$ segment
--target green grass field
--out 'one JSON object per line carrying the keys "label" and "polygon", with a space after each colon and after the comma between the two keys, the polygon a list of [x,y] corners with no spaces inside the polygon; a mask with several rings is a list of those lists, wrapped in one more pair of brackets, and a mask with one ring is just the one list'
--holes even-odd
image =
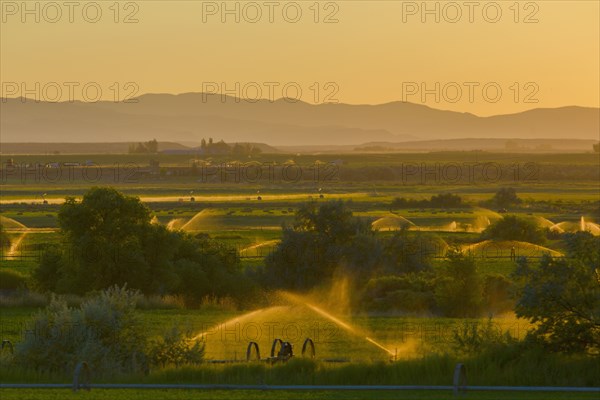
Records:
{"label": "green grass field", "polygon": [[[0,389],[0,393],[5,400],[19,399],[63,400],[87,398],[98,400],[122,400],[210,400],[216,399],[231,400],[350,400],[377,399],[383,400],[392,399],[418,400],[425,399],[448,400],[457,398],[448,391],[347,391],[254,391],[244,390],[236,391],[214,390],[209,391],[197,390],[161,390],[153,389],[137,390],[115,389],[95,389],[88,393],[74,393],[68,389]],[[598,393],[574,393],[546,392],[538,393],[516,392],[469,392],[467,398],[477,400],[541,400],[550,398],[558,400],[573,400],[596,399]]]}
{"label": "green grass field", "polygon": [[[588,178],[599,165],[595,154],[523,155],[454,152],[421,154],[283,155],[259,155],[255,161],[283,163],[292,158],[299,165],[344,158],[340,172],[358,174],[365,168],[384,168],[409,163],[483,162],[509,164],[537,163],[547,171],[561,170],[566,164],[575,166],[582,179],[550,177],[534,181],[408,184],[402,181],[369,179],[287,183],[202,183],[194,176],[165,176],[126,183],[112,182],[118,190],[141,198],[153,212],[156,223],[183,229],[194,235],[200,232],[239,250],[244,268],[257,269],[282,236],[282,226],[293,224],[295,210],[305,201],[346,200],[355,215],[371,222],[387,222],[402,217],[412,223],[410,234],[432,233],[449,246],[472,246],[481,241],[480,231],[492,221],[502,218],[497,209],[479,204],[491,198],[499,187],[514,186],[524,203],[510,212],[521,216],[577,224],[582,216],[591,223],[600,222],[594,213],[598,206],[599,181]],[[258,363],[220,364],[152,371],[148,377],[124,377],[123,382],[168,383],[321,384],[450,384],[455,358],[422,359],[423,355],[442,354],[451,344],[453,331],[464,323],[485,322],[486,318],[466,320],[423,316],[349,314],[336,308],[336,303],[323,306],[350,327],[350,329],[302,305],[278,299],[258,310],[239,310],[229,304],[206,304],[197,309],[183,309],[179,303],[147,300],[140,310],[140,317],[151,336],[157,336],[176,323],[192,336],[201,334],[206,343],[206,360],[243,360],[249,340],[258,342],[264,358],[275,336],[293,342],[297,350],[306,336],[315,340],[318,361],[302,360],[287,365],[271,367]],[[17,271],[29,278],[45,248],[60,241],[57,214],[65,196],[81,196],[92,184],[77,180],[61,183],[21,182],[11,177],[1,185],[0,211],[11,241],[19,246],[1,249],[0,269]],[[64,399],[84,397],[98,399],[388,399],[454,399],[451,392],[404,391],[400,392],[320,391],[219,391],[94,389],[91,393],[74,393],[65,389],[0,389],[1,399]],[[587,360],[571,360],[545,355],[529,360],[507,361],[469,359],[469,385],[600,385],[600,370]],[[29,296],[22,289],[16,293],[1,293],[0,338],[17,344],[26,334],[32,315],[47,302],[46,296]],[[17,162],[65,162],[92,159],[103,167],[131,162],[146,166],[148,155],[48,155],[15,157]],[[422,200],[446,191],[461,195],[468,207],[453,209],[389,209],[396,196]],[[471,399],[597,399],[597,394],[501,392],[468,393]],[[477,262],[480,273],[509,276],[515,269],[515,261],[499,250],[478,255]],[[0,367],[1,382],[68,382],[70,374],[51,377]],[[495,327],[521,339],[530,325],[508,313],[494,317]],[[157,155],[162,167],[189,166],[191,156]],[[382,223],[378,235],[393,235],[395,226]],[[550,240],[545,246],[557,252],[563,251],[560,241]],[[230,158],[213,157],[212,163],[231,162]],[[82,299],[67,296],[67,301],[74,305]],[[436,269],[443,263],[442,258],[432,261]],[[341,359],[341,363],[327,363],[327,359]],[[42,204],[42,193],[50,204]],[[3,163],[8,156],[0,154]]]}

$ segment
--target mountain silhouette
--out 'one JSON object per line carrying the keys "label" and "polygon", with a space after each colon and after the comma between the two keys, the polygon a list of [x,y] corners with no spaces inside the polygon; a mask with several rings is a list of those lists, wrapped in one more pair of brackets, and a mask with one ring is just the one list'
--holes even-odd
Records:
{"label": "mountain silhouette", "polygon": [[343,144],[354,145],[369,142],[397,142],[467,138],[580,139],[597,140],[600,132],[600,109],[574,106],[534,109],[520,113],[482,117],[473,114],[435,109],[424,105],[402,102],[394,102],[376,105],[328,104],[317,105],[280,99],[275,101],[261,100],[254,102],[227,96],[198,93],[177,94],[148,94],[140,96],[132,103],[103,101],[94,103],[74,102],[53,103],[20,98],[0,98],[0,125],[2,142],[104,142],[149,140],[198,142],[203,138],[211,137],[228,142],[260,142],[282,146]]}

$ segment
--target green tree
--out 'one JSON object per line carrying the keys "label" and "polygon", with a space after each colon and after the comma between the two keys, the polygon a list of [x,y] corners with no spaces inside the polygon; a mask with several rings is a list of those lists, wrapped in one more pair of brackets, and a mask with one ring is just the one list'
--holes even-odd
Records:
{"label": "green tree", "polygon": [[330,280],[338,268],[345,268],[348,273],[353,271],[361,275],[360,266],[357,260],[358,256],[352,247],[362,246],[363,250],[361,255],[370,254],[364,247],[368,244],[363,240],[374,233],[370,230],[370,225],[353,216],[351,211],[343,201],[331,201],[320,205],[315,202],[305,204],[297,211],[293,227],[284,227],[281,243],[277,247],[265,260],[265,279],[272,285],[298,289],[306,289]]}
{"label": "green tree", "polygon": [[39,288],[60,293],[85,293],[92,290],[101,290],[114,285],[127,285],[146,294],[181,294],[188,304],[195,304],[205,297],[231,297],[241,300],[249,287],[248,281],[242,274],[237,253],[205,237],[195,238],[182,231],[171,231],[162,225],[152,224],[150,210],[137,198],[125,196],[112,188],[91,188],[80,202],[72,198],[66,200],[59,212],[59,223],[63,240],[61,245],[46,252],[39,266],[34,272],[34,278]]}
{"label": "green tree", "polygon": [[499,207],[507,207],[519,204],[523,201],[518,197],[515,189],[510,187],[505,188],[500,188],[496,193],[492,199],[492,203]]}
{"label": "green tree", "polygon": [[150,212],[137,198],[125,196],[114,189],[96,187],[87,192],[81,201],[68,197],[58,213],[59,226],[65,242],[65,248],[70,259],[62,264],[63,279],[59,283],[58,291],[70,291],[78,287],[82,291],[106,288],[114,284],[121,285],[128,283],[130,287],[148,292],[152,290],[146,285],[151,273],[144,250],[152,247],[143,242],[146,238],[155,243],[150,232],[159,235],[159,227],[150,223]]}
{"label": "green tree", "polygon": [[483,285],[482,280],[477,270],[475,259],[456,250],[450,250],[447,255],[447,259],[439,274],[438,281],[436,284],[435,295],[437,305],[443,315],[451,317],[475,317],[480,314],[483,300]]}
{"label": "green tree", "polygon": [[546,231],[540,228],[534,221],[514,215],[508,215],[491,224],[482,232],[482,236],[484,239],[507,240],[523,241],[538,244],[544,244],[546,240]]}
{"label": "green tree", "polygon": [[547,345],[551,350],[569,352],[589,351],[597,354],[600,349],[600,268],[600,238],[585,232],[579,232],[566,237],[567,257],[561,258],[553,258],[546,254],[537,265],[532,265],[524,258],[520,260],[514,278],[517,283],[517,302],[515,310],[517,316],[529,319],[534,325],[533,329],[529,332],[529,336]]}
{"label": "green tree", "polygon": [[442,240],[432,235],[419,233],[413,234],[404,229],[397,232],[390,238],[386,240],[384,245],[385,259],[385,266],[386,272],[393,274],[409,273],[430,270],[431,266],[432,257],[440,252]]}

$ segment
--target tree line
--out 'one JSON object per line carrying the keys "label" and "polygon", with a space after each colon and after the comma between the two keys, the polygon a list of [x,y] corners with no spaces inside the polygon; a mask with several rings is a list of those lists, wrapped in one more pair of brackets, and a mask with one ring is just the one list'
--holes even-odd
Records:
{"label": "tree line", "polygon": [[[599,351],[600,346],[600,238],[585,232],[561,235],[565,256],[557,258],[546,254],[538,263],[523,258],[517,260],[515,273],[510,276],[483,273],[476,259],[456,248],[447,248],[445,260],[434,262],[433,257],[445,243],[433,234],[401,230],[391,235],[381,235],[372,229],[370,221],[354,216],[348,204],[341,201],[310,202],[300,206],[291,225],[283,227],[281,242],[258,269],[243,270],[237,252],[203,234],[193,236],[181,231],[171,231],[159,224],[153,224],[150,210],[137,198],[126,196],[114,189],[96,187],[88,191],[80,201],[69,197],[61,207],[58,216],[62,240],[45,253],[33,276],[38,289],[51,292],[83,294],[108,288],[114,285],[125,286],[145,294],[178,295],[191,307],[207,297],[232,298],[240,304],[257,294],[280,289],[289,289],[300,292],[329,287],[339,275],[349,279],[353,309],[369,312],[396,312],[454,317],[474,317],[511,310],[537,324],[530,334],[532,338],[552,349],[563,351]],[[486,228],[480,239],[543,241],[543,230],[525,219],[508,215]]]}

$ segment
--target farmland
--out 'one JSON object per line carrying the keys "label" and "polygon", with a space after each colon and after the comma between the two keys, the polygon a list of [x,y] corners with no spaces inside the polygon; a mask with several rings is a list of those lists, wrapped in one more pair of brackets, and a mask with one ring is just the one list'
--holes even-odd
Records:
{"label": "farmland", "polygon": [[[356,218],[375,228],[374,235],[385,241],[404,229],[411,238],[435,237],[438,244],[430,254],[433,271],[444,270],[447,249],[459,248],[475,257],[480,275],[510,277],[517,267],[516,258],[523,256],[536,262],[545,253],[560,256],[567,250],[558,233],[586,230],[598,235],[598,156],[591,154],[532,155],[474,153],[375,154],[299,156],[291,154],[261,155],[255,160],[268,172],[271,164],[273,176],[250,181],[235,165],[234,159],[189,160],[190,156],[156,155],[161,167],[155,175],[147,171],[148,155],[91,155],[1,156],[3,167],[10,157],[13,167],[2,169],[1,219],[12,246],[2,248],[1,271],[16,272],[23,280],[19,287],[1,287],[1,338],[16,344],[36,330],[31,325],[32,316],[48,304],[50,295],[34,291],[34,274],[46,250],[65,241],[60,231],[59,214],[65,197],[81,198],[92,186],[113,187],[127,196],[139,197],[151,214],[152,224],[198,237],[208,237],[237,253],[242,271],[250,277],[258,276],[270,254],[276,250],[283,238],[284,227],[294,226],[298,209],[307,202],[322,204],[341,199]],[[345,280],[336,280],[331,287],[326,282],[310,291],[268,290],[242,302],[208,296],[190,307],[176,295],[147,295],[138,305],[140,322],[150,337],[157,337],[173,326],[180,326],[191,337],[201,339],[205,346],[204,366],[156,368],[147,376],[127,375],[123,381],[155,383],[205,383],[276,384],[279,377],[287,384],[339,384],[345,382],[360,384],[448,384],[454,363],[466,359],[474,365],[484,365],[486,358],[455,353],[455,333],[465,326],[483,326],[490,321],[487,316],[456,318],[441,316],[431,311],[399,312],[394,308],[369,307],[351,302]],[[527,377],[520,373],[536,369],[522,361],[514,362],[515,373],[506,372],[494,360],[488,370],[471,370],[470,385],[542,385],[585,386],[598,383],[586,358],[565,361],[551,356],[547,366]],[[293,343],[297,353],[306,337],[314,339],[317,361],[274,367],[244,363],[248,342],[255,341],[264,357],[276,337]],[[508,213],[531,221],[551,233],[543,246],[516,240],[484,240],[481,232]],[[496,166],[506,174],[498,179],[450,179],[440,166],[469,162]],[[491,312],[493,328],[521,341],[531,327],[528,320],[516,318],[511,310]],[[461,207],[425,207],[394,208],[392,202],[399,197],[421,201],[440,193],[453,193],[463,198]],[[146,395],[167,398],[254,398],[255,392],[162,392],[154,389]],[[85,167],[63,168],[59,179],[48,163],[80,162],[91,158],[103,178],[90,183],[80,176]],[[69,374],[41,375],[10,371],[2,366],[2,382],[23,382],[64,381]],[[513,187],[522,202],[503,210],[489,201],[503,187]],[[285,392],[261,394],[259,398],[341,398],[336,392],[311,393]],[[305,174],[299,180],[274,179],[285,165],[294,165]],[[132,398],[132,392],[95,390],[97,398]],[[68,305],[77,306],[85,302],[86,294],[65,294]],[[438,393],[406,392],[406,398],[440,398]],[[30,390],[33,398],[52,398],[59,393]],[[343,398],[372,398],[373,393],[347,392]],[[512,394],[506,398],[542,398],[537,394]],[[569,361],[577,371],[588,371],[579,375],[565,373]],[[38,165],[38,171],[23,175],[24,165]],[[499,393],[481,393],[477,398],[505,398]],[[2,398],[14,398],[19,392],[3,389]],[[220,169],[205,176],[207,164]],[[408,372],[412,365],[422,369],[422,374]],[[115,378],[98,376],[97,381],[113,382]],[[236,361],[233,365],[213,364],[217,361]],[[385,398],[394,394],[381,392],[376,398]],[[321,176],[313,171],[325,165]],[[559,374],[550,380],[546,374]]]}

